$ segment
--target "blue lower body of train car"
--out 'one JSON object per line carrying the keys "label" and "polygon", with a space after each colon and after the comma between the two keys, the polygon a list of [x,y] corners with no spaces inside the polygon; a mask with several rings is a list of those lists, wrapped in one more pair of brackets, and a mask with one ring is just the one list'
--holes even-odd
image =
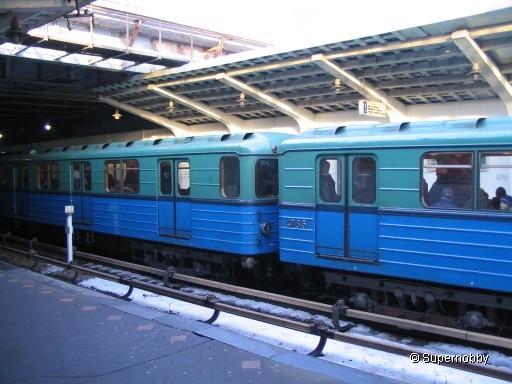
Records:
{"label": "blue lower body of train car", "polygon": [[2,192],[4,198],[0,207],[0,216],[5,218],[61,227],[64,231],[67,216],[63,207],[70,205],[74,205],[73,223],[75,230],[112,235],[134,240],[152,242],[244,256],[276,253],[278,249],[278,209],[276,200],[227,203],[223,201],[199,199],[164,200],[152,196],[75,194],[71,196],[66,194],[19,192],[15,195],[11,193]]}
{"label": "blue lower body of train car", "polygon": [[[380,209],[364,221],[351,221],[344,209],[338,212],[322,213],[313,206],[298,206],[282,204],[280,211],[280,257],[282,261],[350,273],[423,281],[461,287],[512,293],[512,223],[501,215],[489,211],[478,215],[456,212],[401,209]],[[361,252],[360,246],[377,252]],[[317,231],[324,224],[324,231]],[[356,247],[352,242],[361,245]]]}

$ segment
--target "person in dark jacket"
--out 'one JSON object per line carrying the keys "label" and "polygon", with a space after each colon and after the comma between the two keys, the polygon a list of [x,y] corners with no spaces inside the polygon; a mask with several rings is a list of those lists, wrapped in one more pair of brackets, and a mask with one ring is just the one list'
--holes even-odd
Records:
{"label": "person in dark jacket", "polygon": [[333,178],[329,172],[330,167],[330,163],[325,159],[321,161],[320,191],[320,196],[323,201],[328,202],[335,202],[339,201],[340,196],[336,193],[335,182]]}
{"label": "person in dark jacket", "polygon": [[504,199],[508,201],[512,204],[512,197],[508,195],[507,194],[505,188],[501,187],[498,187],[495,192],[495,197],[493,197],[492,202],[492,207],[497,210],[501,209],[500,204],[501,204],[501,200]]}

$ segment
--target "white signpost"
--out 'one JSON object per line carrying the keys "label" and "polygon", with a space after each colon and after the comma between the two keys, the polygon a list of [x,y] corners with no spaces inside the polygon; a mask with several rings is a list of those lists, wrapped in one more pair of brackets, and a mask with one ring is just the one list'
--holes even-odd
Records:
{"label": "white signpost", "polygon": [[361,115],[377,117],[387,117],[387,109],[385,104],[381,102],[363,99],[359,101],[359,114]]}

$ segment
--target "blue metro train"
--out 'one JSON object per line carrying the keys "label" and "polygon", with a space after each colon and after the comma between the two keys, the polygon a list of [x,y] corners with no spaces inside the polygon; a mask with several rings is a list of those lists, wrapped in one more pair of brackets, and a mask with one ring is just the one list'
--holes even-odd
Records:
{"label": "blue metro train", "polygon": [[130,252],[133,257],[155,266],[173,266],[190,270],[195,274],[229,278],[241,270],[252,271],[259,279],[295,275],[305,288],[317,288],[360,309],[448,325],[478,328],[489,326],[512,327],[512,198],[506,192],[512,193],[512,117],[451,121],[349,126],[313,129],[297,136],[274,133],[246,133],[53,148],[43,151],[4,153],[0,158],[0,214],[4,230],[40,236],[49,225],[63,228],[66,221],[65,206],[74,205],[74,235],[79,246],[108,248]]}

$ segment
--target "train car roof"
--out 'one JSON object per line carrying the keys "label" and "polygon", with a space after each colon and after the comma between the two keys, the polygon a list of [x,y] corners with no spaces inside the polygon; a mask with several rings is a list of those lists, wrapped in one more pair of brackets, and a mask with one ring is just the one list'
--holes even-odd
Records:
{"label": "train car roof", "polygon": [[512,144],[512,118],[508,117],[500,118],[484,118],[443,121],[431,121],[409,122],[386,124],[358,125],[333,127],[312,129],[292,138],[285,140],[280,147],[280,154],[288,151],[317,150],[345,147],[350,148],[376,148],[393,147],[398,145],[411,147],[460,146],[475,144],[483,145],[504,144]]}
{"label": "train car roof", "polygon": [[49,148],[44,150],[37,150],[2,153],[0,160],[4,159],[24,161],[41,159],[50,160],[93,158],[112,158],[142,156],[158,156],[187,155],[209,153],[222,153],[227,152],[241,155],[248,154],[263,154],[276,153],[281,142],[293,136],[289,134],[270,132],[253,132],[251,133],[240,133],[172,138],[138,141],[106,143],[80,146],[58,147]]}

